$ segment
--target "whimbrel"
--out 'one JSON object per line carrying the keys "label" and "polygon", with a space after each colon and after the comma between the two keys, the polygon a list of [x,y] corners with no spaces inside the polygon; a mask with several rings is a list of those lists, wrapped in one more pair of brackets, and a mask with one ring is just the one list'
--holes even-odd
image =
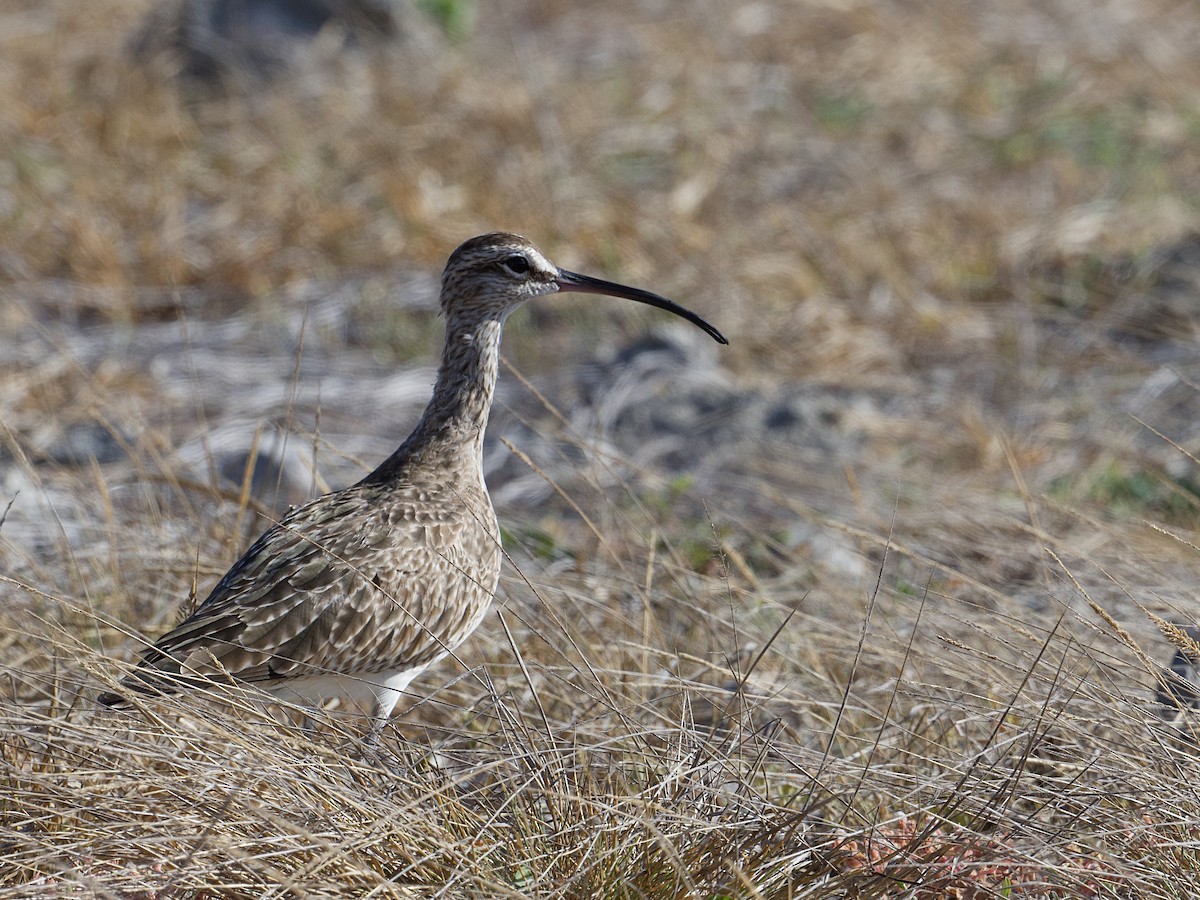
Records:
{"label": "whimbrel", "polygon": [[[447,324],[444,347],[432,398],[413,432],[395,452],[359,483],[292,509],[249,548],[192,614],[143,652],[137,668],[121,682],[130,691],[153,695],[193,690],[215,680],[257,685],[276,697],[312,707],[333,696],[372,703],[372,741],[413,677],[452,651],[478,626],[494,595],[501,566],[500,528],[481,472],[484,433],[496,383],[502,327],[508,315],[527,300],[560,292],[583,292],[625,298],[667,310],[697,325],[720,343],[728,343],[721,332],[690,311],[656,294],[558,269],[524,237],[493,232],[464,242],[450,257],[442,277],[441,306]],[[127,702],[121,694],[103,693],[99,702],[112,706]]]}

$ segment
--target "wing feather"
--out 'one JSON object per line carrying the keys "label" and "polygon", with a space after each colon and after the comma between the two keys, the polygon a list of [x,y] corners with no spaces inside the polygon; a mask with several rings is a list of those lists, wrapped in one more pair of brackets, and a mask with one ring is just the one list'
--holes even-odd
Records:
{"label": "wing feather", "polygon": [[426,664],[452,650],[478,623],[494,592],[500,564],[498,527],[485,493],[467,496],[426,484],[419,488],[360,484],[297,508],[259,538],[218,583],[197,610],[144,653],[137,672],[125,680],[131,688],[159,692],[172,677],[230,677],[251,683],[332,672],[347,674],[395,671]]}

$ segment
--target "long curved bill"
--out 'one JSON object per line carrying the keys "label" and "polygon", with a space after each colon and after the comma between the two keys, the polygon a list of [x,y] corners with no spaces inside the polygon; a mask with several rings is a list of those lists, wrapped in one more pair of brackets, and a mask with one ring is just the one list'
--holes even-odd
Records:
{"label": "long curved bill", "polygon": [[556,281],[559,290],[565,292],[582,292],[623,298],[643,303],[665,310],[689,321],[704,331],[719,343],[728,345],[728,341],[720,331],[696,314],[675,302],[650,292],[559,269]]}

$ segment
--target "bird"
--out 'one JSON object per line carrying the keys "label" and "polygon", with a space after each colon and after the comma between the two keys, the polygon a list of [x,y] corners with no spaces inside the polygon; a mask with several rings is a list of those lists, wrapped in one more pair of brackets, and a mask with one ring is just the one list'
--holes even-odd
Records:
{"label": "bird", "polygon": [[450,256],[441,279],[440,307],[445,321],[445,339],[432,397],[413,431],[394,452],[358,483],[292,508],[250,546],[192,613],[143,651],[137,665],[120,681],[124,693],[103,692],[96,699],[107,707],[130,707],[130,694],[157,695],[193,692],[217,682],[255,686],[274,699],[313,709],[332,698],[370,704],[369,744],[374,742],[406,688],[421,672],[455,650],[480,624],[495,595],[503,556],[498,522],[485,482],[482,464],[484,436],[497,380],[502,328],[509,314],[531,299],[574,292],[613,296],[651,305],[686,319],[723,345],[726,336],[695,313],[657,294],[557,268],[525,237],[497,231],[466,240]]}

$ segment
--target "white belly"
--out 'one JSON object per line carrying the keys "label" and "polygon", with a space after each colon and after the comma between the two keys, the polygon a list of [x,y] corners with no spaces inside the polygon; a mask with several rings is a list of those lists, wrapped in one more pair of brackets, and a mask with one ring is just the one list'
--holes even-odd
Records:
{"label": "white belly", "polygon": [[409,684],[426,666],[395,671],[357,675],[334,674],[292,677],[264,687],[266,691],[283,702],[295,703],[310,708],[318,708],[324,701],[336,698],[354,704],[368,704],[373,718],[382,719],[388,716]]}

